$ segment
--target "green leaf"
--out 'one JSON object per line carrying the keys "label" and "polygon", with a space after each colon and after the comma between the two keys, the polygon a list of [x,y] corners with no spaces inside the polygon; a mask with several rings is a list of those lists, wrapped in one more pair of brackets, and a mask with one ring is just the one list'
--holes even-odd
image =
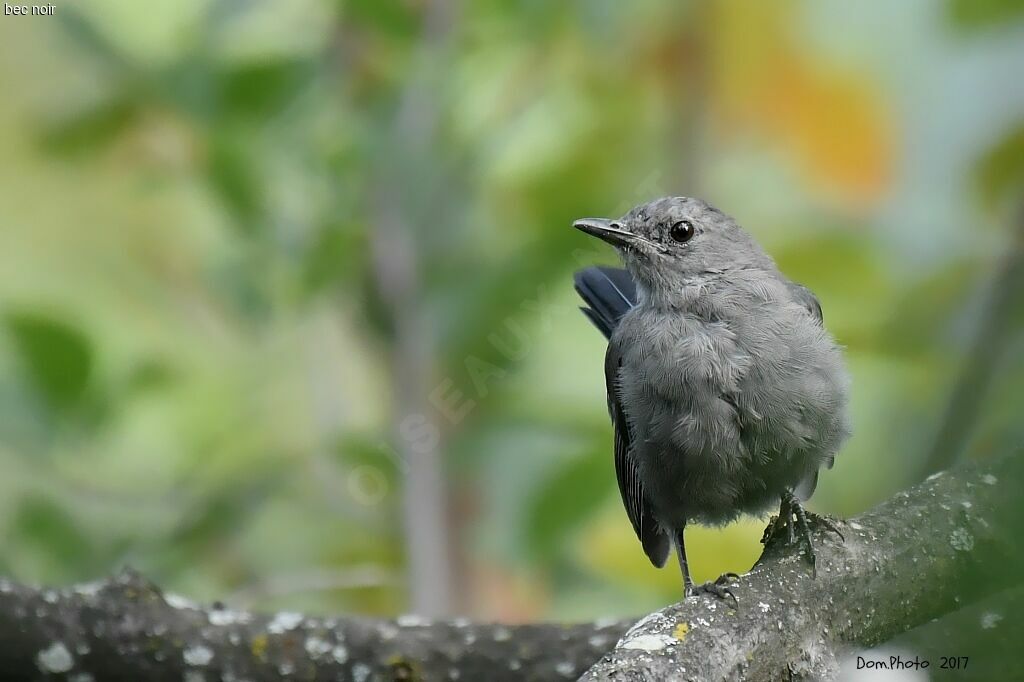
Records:
{"label": "green leaf", "polygon": [[66,322],[31,312],[13,312],[6,315],[6,324],[22,364],[33,386],[52,408],[60,410],[70,409],[80,404],[89,386],[93,365],[93,352],[90,342],[81,331]]}
{"label": "green leaf", "polygon": [[416,35],[420,13],[423,7],[415,4],[396,0],[352,0],[346,4],[346,14],[355,24],[364,25],[382,34],[396,39],[407,40]]}
{"label": "green leaf", "polygon": [[40,495],[29,495],[20,503],[14,517],[12,526],[14,537],[10,539],[11,546],[31,547],[42,553],[55,567],[70,574],[71,570],[80,571],[87,570],[94,553],[91,544],[70,513],[47,497]]}
{"label": "green leaf", "polygon": [[137,111],[136,106],[125,97],[113,97],[72,114],[64,114],[57,120],[44,127],[40,140],[43,149],[51,153],[67,155],[83,155],[101,148],[114,140],[134,121]]}
{"label": "green leaf", "polygon": [[219,80],[222,102],[227,114],[253,118],[264,118],[283,108],[310,79],[314,73],[313,62],[302,59],[283,59],[274,61],[243,65],[221,74]]}
{"label": "green leaf", "polygon": [[949,0],[947,4],[947,15],[953,24],[963,29],[978,29],[1011,22],[1024,16],[1024,1],[1020,0]]}
{"label": "green leaf", "polygon": [[405,466],[400,455],[388,441],[369,433],[349,432],[339,437],[332,449],[341,462],[351,471],[363,467],[373,471],[366,483],[379,484],[380,492],[396,491],[401,484],[402,472]]}
{"label": "green leaf", "polygon": [[144,393],[161,390],[173,385],[179,377],[179,371],[165,360],[158,358],[149,358],[132,367],[127,377],[126,388],[130,393]]}
{"label": "green leaf", "polygon": [[164,570],[173,571],[183,570],[198,558],[202,558],[209,553],[221,552],[224,546],[240,535],[252,519],[253,510],[262,508],[273,495],[280,490],[286,477],[280,469],[273,467],[262,471],[248,472],[247,476],[209,490],[191,501],[187,510],[175,528],[171,530],[165,540],[155,543],[168,552],[162,561]]}
{"label": "green leaf", "polygon": [[613,478],[609,453],[606,448],[595,448],[583,455],[567,461],[540,488],[529,512],[527,531],[531,549],[542,556],[550,556],[555,554],[563,539],[590,517],[611,491]]}
{"label": "green leaf", "polygon": [[304,290],[308,294],[314,294],[342,283],[356,285],[365,268],[359,256],[369,249],[365,243],[365,231],[361,226],[333,223],[324,226],[317,234],[304,257],[302,277]]}
{"label": "green leaf", "polygon": [[975,172],[976,183],[983,203],[991,208],[1007,200],[1019,197],[1024,189],[1024,125],[1021,125],[986,152],[977,164]]}
{"label": "green leaf", "polygon": [[250,236],[260,231],[260,224],[259,218],[263,212],[264,203],[263,199],[264,189],[256,171],[257,164],[248,148],[246,137],[239,135],[232,135],[229,130],[213,130],[210,137],[209,161],[207,169],[208,179],[214,191],[232,213],[235,226],[242,232]]}

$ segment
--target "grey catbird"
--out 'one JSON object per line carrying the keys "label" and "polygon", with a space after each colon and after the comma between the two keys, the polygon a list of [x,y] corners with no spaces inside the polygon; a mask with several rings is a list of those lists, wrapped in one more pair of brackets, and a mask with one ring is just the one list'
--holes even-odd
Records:
{"label": "grey catbird", "polygon": [[618,248],[627,270],[592,266],[575,274],[576,288],[588,306],[582,310],[609,340],[605,363],[608,406],[614,429],[615,470],[624,506],[646,554],[656,567],[664,566],[671,545],[675,545],[687,596],[703,591],[731,597],[725,582],[733,573],[695,588],[689,574],[682,534],[687,523],[724,524],[743,514],[759,514],[779,503],[780,511],[765,537],[799,537],[813,566],[808,514],[799,503],[814,491],[820,466],[832,466],[835,454],[848,434],[847,407],[848,379],[839,349],[823,326],[820,304],[808,289],[786,278],[752,238],[733,219],[699,199],[672,196],[638,206],[618,220],[580,219],[573,226]]}

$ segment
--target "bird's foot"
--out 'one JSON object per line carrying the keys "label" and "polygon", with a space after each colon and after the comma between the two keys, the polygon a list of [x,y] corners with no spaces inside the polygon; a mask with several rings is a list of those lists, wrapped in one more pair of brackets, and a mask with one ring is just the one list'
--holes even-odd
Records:
{"label": "bird's foot", "polygon": [[735,607],[738,607],[738,601],[728,585],[730,581],[740,578],[738,574],[729,572],[723,574],[713,581],[709,581],[699,585],[689,584],[684,587],[684,595],[686,598],[703,594],[710,594],[722,600],[726,600],[731,599]]}
{"label": "bird's foot", "polygon": [[840,541],[845,542],[845,537],[835,520],[827,516],[817,514],[813,512],[802,510],[810,523],[820,525],[826,529],[834,533],[839,537]]}
{"label": "bird's foot", "polygon": [[803,547],[805,559],[811,564],[812,576],[816,578],[816,556],[810,527],[811,523],[821,525],[838,535],[841,540],[846,540],[835,522],[828,518],[805,510],[799,501],[792,493],[787,491],[782,497],[779,515],[772,518],[765,530],[761,541],[766,547],[779,541],[785,546],[793,545],[798,541]]}

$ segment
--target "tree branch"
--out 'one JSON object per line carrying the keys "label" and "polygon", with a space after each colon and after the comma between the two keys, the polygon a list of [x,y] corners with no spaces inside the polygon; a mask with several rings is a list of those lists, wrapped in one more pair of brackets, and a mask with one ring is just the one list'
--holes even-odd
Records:
{"label": "tree branch", "polygon": [[1017,498],[1024,478],[1024,457],[1010,456],[987,466],[972,466],[938,475],[843,524],[844,542],[819,528],[816,533],[817,578],[798,555],[769,546],[756,567],[733,588],[741,608],[707,598],[676,604],[642,619],[582,680],[752,680],[832,679],[838,671],[838,658],[850,649],[874,646],[898,634],[1020,582],[1024,554],[1018,541],[1024,509]]}
{"label": "tree branch", "polygon": [[355,680],[573,680],[614,644],[614,648],[584,674],[582,680],[654,680],[811,679],[832,677],[846,649],[873,646],[916,626],[1018,585],[1024,553],[1017,531],[1024,526],[1024,506],[1017,501],[1024,478],[1024,457],[1012,456],[938,475],[842,525],[845,541],[817,532],[817,578],[800,556],[788,549],[769,545],[757,566],[734,587],[739,609],[710,597],[691,599],[647,616],[626,632],[626,623],[612,621],[578,625],[480,625],[461,620],[430,622],[409,616],[392,621],[354,617],[316,619],[296,614],[259,615],[215,605],[206,609],[161,591],[130,570],[106,582],[59,590],[39,589],[0,581],[0,679],[45,679],[55,674],[90,674],[77,679],[198,680],[350,679]]}
{"label": "tree branch", "polygon": [[391,680],[574,680],[618,639],[629,624],[612,620],[594,625],[482,625],[463,620],[433,622],[410,616],[391,621],[358,617],[314,618],[295,613],[261,615],[220,607],[201,607],[181,597],[165,594],[133,571],[125,571],[110,580],[58,590],[34,588],[0,581],[0,680],[52,679],[52,674],[89,674],[78,679],[151,681],[212,680],[353,680],[360,682]]}

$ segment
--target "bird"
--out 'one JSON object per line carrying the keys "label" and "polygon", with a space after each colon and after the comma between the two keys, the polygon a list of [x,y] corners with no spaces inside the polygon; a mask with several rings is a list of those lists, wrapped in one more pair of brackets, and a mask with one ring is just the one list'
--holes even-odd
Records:
{"label": "bird", "polygon": [[728,582],[738,577],[734,572],[697,586],[691,578],[684,542],[684,529],[692,523],[720,527],[743,515],[760,516],[779,505],[762,541],[797,542],[813,568],[815,557],[809,522],[818,520],[841,535],[834,521],[805,511],[803,504],[815,490],[820,468],[830,468],[851,431],[848,410],[850,381],[839,345],[824,327],[821,304],[810,289],[787,278],[751,235],[732,218],[700,198],[663,197],[637,206],[619,219],[583,218],[572,226],[615,247],[625,267],[591,266],[574,273],[574,285],[586,305],[580,309],[608,340],[604,364],[607,405],[613,428],[614,469],[625,511],[649,561],[661,569],[674,547],[682,575],[684,597],[707,593],[736,601]]}

